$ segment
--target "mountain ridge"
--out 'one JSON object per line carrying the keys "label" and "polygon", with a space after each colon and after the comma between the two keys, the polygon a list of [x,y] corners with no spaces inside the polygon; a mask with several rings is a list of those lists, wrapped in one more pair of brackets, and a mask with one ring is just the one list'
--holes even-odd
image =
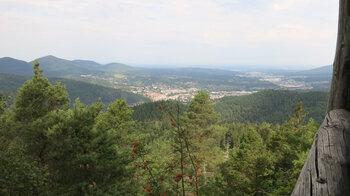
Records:
{"label": "mountain ridge", "polygon": [[[126,68],[134,70],[162,70],[166,69],[175,70],[187,70],[191,71],[196,70],[212,70],[226,72],[241,72],[239,71],[233,71],[226,69],[207,68],[201,67],[187,67],[165,68],[144,68],[132,66],[126,64],[114,62],[104,64],[98,63],[92,60],[77,59],[73,60],[69,60],[61,58],[51,55],[41,57],[34,59],[38,60],[44,70],[45,69],[50,68],[49,65],[53,65],[55,61],[56,62],[62,62],[64,66],[69,65],[76,67],[84,68],[91,67],[101,69],[106,69],[107,71],[111,71],[111,68],[116,68],[121,67],[124,69]],[[332,69],[332,65],[326,65],[310,69],[306,69],[302,71],[292,71],[288,73],[294,74],[296,73],[301,74],[306,73],[323,73],[327,72]],[[9,59],[13,61],[21,61],[19,62],[30,64],[31,68],[34,60],[27,62],[22,60],[10,57],[2,57],[0,60],[0,69],[3,64],[2,60],[3,61]],[[61,69],[63,67],[58,67]]]}

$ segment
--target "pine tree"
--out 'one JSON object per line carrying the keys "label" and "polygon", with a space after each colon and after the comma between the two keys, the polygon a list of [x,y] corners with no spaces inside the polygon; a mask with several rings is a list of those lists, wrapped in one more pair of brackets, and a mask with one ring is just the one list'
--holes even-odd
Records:
{"label": "pine tree", "polygon": [[270,192],[272,187],[273,161],[273,157],[266,147],[261,137],[256,130],[248,129],[246,135],[241,138],[241,143],[238,148],[237,148],[230,152],[229,160],[222,165],[221,170],[222,168],[221,174],[223,178],[226,185],[224,191],[230,195],[265,195]]}
{"label": "pine tree", "polygon": [[0,93],[0,114],[1,116],[4,112],[6,108],[6,103],[5,96]]}
{"label": "pine tree", "polygon": [[14,120],[13,116],[13,112],[9,109],[5,110],[5,100],[2,100],[4,110],[0,114],[0,195],[33,195],[36,183],[35,181],[37,176],[39,175],[39,170],[33,165],[31,161],[26,154],[25,146],[21,139],[18,136],[16,130],[18,126]]}
{"label": "pine tree", "polygon": [[217,124],[219,120],[219,115],[215,113],[214,107],[215,109],[215,103],[214,103],[210,100],[210,96],[208,92],[206,91],[198,91],[198,92],[190,103],[186,113],[186,125],[191,126],[195,126],[201,128],[205,128],[211,125]]}
{"label": "pine tree", "polygon": [[[130,189],[128,178],[132,173],[127,166],[131,161],[130,153],[125,150],[120,148],[121,135],[115,132],[121,131],[125,131],[126,126],[120,126],[127,124],[133,124],[129,122],[131,114],[128,108],[124,106],[125,100],[118,100],[112,104],[110,106],[106,113],[102,113],[103,105],[101,101],[89,106],[84,105],[77,99],[73,109],[57,112],[56,119],[57,124],[50,129],[49,140],[51,144],[48,153],[48,165],[51,175],[51,185],[56,188],[52,194],[57,195],[67,194],[70,195],[126,195]],[[123,115],[128,113],[129,117]]]}
{"label": "pine tree", "polygon": [[[210,94],[206,91],[199,91],[191,102],[185,114],[184,120],[184,131],[183,133],[186,140],[187,152],[191,153],[194,159],[192,162],[194,162],[196,183],[196,189],[199,190],[200,186],[205,187],[209,181],[209,179],[213,177],[216,170],[216,164],[220,161],[220,157],[223,157],[223,153],[220,149],[220,139],[224,133],[222,127],[218,126],[219,120],[219,116],[214,109],[215,105],[210,99]],[[200,176],[203,176],[203,182],[200,182]]]}
{"label": "pine tree", "polygon": [[64,86],[61,86],[59,82],[54,85],[51,85],[46,78],[42,76],[43,70],[39,69],[39,64],[36,60],[33,67],[34,73],[32,79],[27,81],[23,84],[22,88],[18,89],[17,97],[16,97],[14,106],[15,116],[16,120],[22,122],[31,122],[41,117],[45,116],[48,112],[60,109],[67,109],[69,106],[69,101],[68,94]]}
{"label": "pine tree", "polygon": [[117,100],[109,105],[107,110],[105,113],[101,113],[97,118],[96,122],[95,129],[102,129],[107,131],[115,137],[116,141],[120,147],[127,147],[129,151],[130,144],[132,143],[132,135],[135,128],[135,123],[132,118],[132,110],[128,106],[125,99]]}
{"label": "pine tree", "polygon": [[43,76],[43,70],[39,69],[39,64],[36,60],[34,63],[33,70],[34,74],[31,80],[26,81],[18,91],[17,96],[14,101],[13,114],[11,117],[14,121],[15,127],[9,130],[18,137],[14,139],[19,141],[19,146],[22,145],[23,154],[25,155],[25,159],[32,168],[36,168],[36,172],[32,180],[34,184],[32,190],[33,194],[40,195],[48,194],[49,190],[49,181],[48,179],[49,173],[47,165],[48,161],[48,147],[50,146],[50,142],[48,138],[48,134],[51,127],[55,125],[55,113],[59,110],[65,110],[69,108],[69,101],[68,94],[64,87],[57,83],[53,85],[48,82],[48,79]]}
{"label": "pine tree", "polygon": [[275,159],[275,164],[274,173],[276,179],[275,184],[276,189],[274,192],[275,195],[287,195],[291,194],[292,190],[297,179],[299,173],[302,168],[302,164],[299,163],[306,160],[306,156],[311,146],[313,141],[313,137],[319,125],[312,119],[305,123],[307,117],[307,113],[305,112],[301,102],[296,106],[293,116],[290,116],[290,119],[284,123],[272,138],[268,144],[270,151],[274,153]]}

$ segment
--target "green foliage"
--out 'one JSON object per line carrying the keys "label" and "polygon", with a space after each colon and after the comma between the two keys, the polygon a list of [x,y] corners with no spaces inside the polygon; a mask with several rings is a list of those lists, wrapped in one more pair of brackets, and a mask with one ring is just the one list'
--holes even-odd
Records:
{"label": "green foliage", "polygon": [[168,118],[169,116],[162,112],[159,112],[158,106],[161,105],[165,108],[166,108],[173,111],[177,111],[178,106],[179,107],[180,115],[184,115],[183,114],[188,106],[178,101],[169,100],[165,101],[163,100],[161,101],[149,102],[134,106],[133,109],[134,111],[132,115],[133,119],[139,121],[145,122],[146,121],[163,120],[164,118]]}
{"label": "green foliage", "polygon": [[6,100],[5,96],[0,93],[0,115],[4,113],[6,108]]}
{"label": "green foliage", "polygon": [[213,175],[217,170],[217,165],[222,162],[223,158],[223,153],[220,148],[220,139],[224,134],[224,130],[219,124],[219,116],[214,109],[215,105],[210,99],[209,93],[206,91],[199,91],[189,105],[187,110],[183,119],[184,123],[184,137],[187,138],[187,145],[191,153],[195,160],[195,164],[196,170],[194,171],[198,180],[197,184],[200,186],[199,191],[201,192],[206,189],[207,189],[209,182],[213,180]]}
{"label": "green foliage", "polygon": [[269,192],[272,188],[273,162],[273,158],[267,149],[266,145],[261,137],[257,132],[252,130],[248,130],[248,132],[241,139],[241,143],[238,148],[230,152],[229,159],[226,163],[222,165],[222,174],[226,180],[226,185],[225,192],[229,192],[233,195],[263,195]]}
{"label": "green foliage", "polygon": [[81,102],[85,104],[92,104],[97,101],[100,97],[102,101],[107,105],[112,102],[116,99],[126,99],[126,103],[129,105],[135,105],[141,103],[148,102],[151,100],[141,95],[135,94],[125,90],[121,89],[111,88],[95,84],[63,78],[49,78],[49,81],[54,82],[60,82],[65,85],[70,96],[71,100],[75,100],[76,98],[80,98]]}
{"label": "green foliage", "polygon": [[[19,89],[12,107],[7,106],[6,99],[0,94],[0,195],[143,195],[147,194],[160,195],[185,195],[199,193],[196,195],[286,195],[290,194],[309,151],[315,132],[319,126],[311,117],[308,121],[307,111],[300,101],[290,118],[281,125],[264,122],[256,124],[248,123],[223,124],[215,110],[215,104],[210,99],[209,93],[200,90],[188,106],[172,101],[165,101],[145,104],[134,107],[135,113],[128,107],[126,99],[118,99],[111,103],[105,111],[101,100],[91,105],[83,105],[78,98],[71,109],[66,89],[57,82],[54,86],[43,76],[38,63],[34,64],[34,76]],[[258,115],[251,113],[252,108],[243,112],[257,121],[267,118],[260,115],[274,112],[282,103],[287,111],[286,103],[292,104],[299,99],[290,98],[288,102],[284,101],[290,92],[282,92],[281,96],[277,94],[277,102],[269,101],[276,108],[265,110],[257,106],[256,112],[264,111]],[[246,97],[241,99],[252,107],[267,102],[266,97],[253,103],[255,98]],[[304,99],[308,106],[314,98]],[[261,94],[277,93],[268,91]],[[305,95],[296,93],[301,97]]]}
{"label": "green foliage", "polygon": [[133,170],[129,166],[131,159],[127,150],[129,134],[134,131],[134,122],[131,117],[132,112],[128,107],[125,100],[117,100],[109,106],[106,113],[102,111],[104,106],[101,101],[87,107],[77,99],[73,109],[69,109],[68,93],[63,86],[50,84],[47,79],[43,77],[38,63],[34,64],[34,76],[20,88],[13,108],[0,113],[0,182],[0,193],[6,195],[125,195],[130,193],[132,185],[128,179],[133,174]]}
{"label": "green foliage", "polygon": [[229,141],[234,141],[233,147],[229,154],[227,161],[221,165],[221,173],[216,176],[216,183],[224,192],[228,192],[234,195],[263,195],[267,194],[278,195],[290,195],[299,174],[305,161],[308,151],[312,144],[313,137],[319,125],[310,119],[308,123],[302,123],[306,120],[306,115],[302,106],[301,102],[296,108],[293,116],[281,126],[264,123],[256,125],[252,124],[246,124],[230,125],[228,137],[230,135]]}
{"label": "green foliage", "polygon": [[[71,195],[100,194],[112,195],[125,193],[126,189],[123,189],[123,180],[129,172],[125,167],[130,161],[129,155],[120,150],[118,143],[120,139],[117,133],[108,130],[107,127],[94,127],[99,118],[102,114],[103,104],[99,102],[90,106],[85,106],[77,100],[72,110],[58,112],[56,118],[58,123],[50,129],[49,139],[51,144],[49,148],[48,157],[48,164],[52,178],[52,182],[56,189],[54,193],[60,195],[64,194]],[[125,100],[120,102],[125,104]]]}
{"label": "green foliage", "polygon": [[271,90],[267,90],[256,93],[250,95],[234,97],[225,97],[216,101],[216,111],[221,114],[221,120],[226,123],[242,123],[246,122],[259,123],[266,122],[270,123],[281,124],[289,119],[289,115],[292,115],[295,105],[302,101],[305,111],[309,112],[309,117],[313,118],[316,122],[321,123],[323,120],[326,109],[328,98],[328,92],[301,92],[291,91]]}
{"label": "green foliage", "polygon": [[198,91],[198,92],[194,98],[189,105],[186,114],[187,119],[186,122],[188,125],[201,127],[201,128],[209,126],[218,123],[219,117],[216,113],[214,109],[215,105],[210,99],[210,97],[209,92],[205,91]]}
{"label": "green foliage", "polygon": [[293,189],[304,162],[306,161],[306,157],[311,146],[313,141],[313,138],[319,126],[312,118],[306,123],[304,123],[307,115],[301,105],[300,103],[296,108],[293,116],[281,126],[280,130],[272,139],[270,143],[270,150],[275,153],[276,157],[276,164],[275,168],[276,184],[275,186],[278,187],[273,194],[277,195],[289,195]]}
{"label": "green foliage", "polygon": [[[65,86],[66,90],[68,91],[70,100],[75,100],[76,98],[80,98],[81,102],[85,104],[91,104],[96,102],[100,97],[104,104],[108,104],[116,99],[125,98],[128,105],[134,105],[136,104],[151,101],[148,98],[120,89],[111,88],[85,82],[64,78],[49,78],[49,82],[54,83],[58,82]],[[7,95],[15,93],[16,90],[22,86],[24,82],[30,78],[26,76],[22,76],[5,74],[0,74],[0,93]]]}
{"label": "green foliage", "polygon": [[134,131],[135,123],[131,116],[133,111],[127,106],[125,99],[117,100],[109,105],[105,113],[100,113],[97,118],[95,125],[95,129],[99,130],[103,130],[107,131],[111,135],[112,135],[119,148],[125,148],[129,146],[132,142]]}
{"label": "green foliage", "polygon": [[24,83],[22,88],[18,89],[18,94],[15,100],[14,108],[15,116],[16,120],[24,122],[32,122],[34,119],[45,116],[48,112],[59,109],[66,109],[69,105],[69,101],[68,94],[64,86],[62,86],[58,83],[55,85],[51,85],[48,81],[48,79],[43,77],[42,73],[43,71],[39,69],[39,63],[36,61],[34,65],[34,75],[31,80]]}
{"label": "green foliage", "polygon": [[27,156],[24,143],[20,139],[15,131],[18,126],[15,122],[12,112],[7,112],[0,115],[0,195],[34,195],[35,191],[35,187],[37,183],[37,176],[40,175],[40,170],[33,163],[31,158]]}
{"label": "green foliage", "polygon": [[0,154],[0,173],[1,171],[0,180],[0,195],[34,195],[36,191],[35,187],[38,183],[37,182],[37,176],[40,175],[40,169],[35,166],[28,158],[25,153],[25,149],[23,145],[20,141],[16,140],[8,141],[4,141],[4,138],[1,138],[2,145],[5,144],[9,145],[5,148],[2,146]]}

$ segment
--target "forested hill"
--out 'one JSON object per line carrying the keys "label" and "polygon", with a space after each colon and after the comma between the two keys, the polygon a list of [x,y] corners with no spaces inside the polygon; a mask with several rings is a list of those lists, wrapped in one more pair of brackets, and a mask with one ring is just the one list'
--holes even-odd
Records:
{"label": "forested hill", "polygon": [[[224,123],[246,123],[244,122],[260,123],[265,122],[282,124],[284,122],[293,114],[295,109],[299,102],[301,102],[305,110],[308,114],[308,118],[312,118],[320,124],[323,120],[328,98],[328,92],[304,92],[275,90],[267,90],[245,96],[234,96],[226,97],[216,100],[216,104],[215,111],[221,115],[221,121]],[[175,112],[178,105],[180,108],[180,115],[186,110],[187,105],[181,103],[176,101],[158,101],[156,102],[150,102],[138,105],[133,108],[133,119],[139,121],[143,121],[162,120],[163,114],[156,108],[160,105]]]}
{"label": "forested hill", "polygon": [[293,114],[295,108],[299,102],[302,102],[304,108],[311,118],[312,118],[320,124],[323,120],[327,105],[328,93],[326,92],[301,92],[293,91],[271,90],[267,90],[245,96],[235,96],[225,97],[216,101],[216,112],[220,113],[222,121],[227,123],[238,122],[254,122],[259,123],[263,122],[276,123],[282,123],[289,119],[289,116]]}
{"label": "forested hill", "polygon": [[[51,77],[78,77],[82,74],[89,74],[102,75],[106,72],[118,72],[122,73],[127,71],[136,70],[138,69],[127,65],[119,63],[111,63],[104,65],[97,63],[93,61],[81,60],[75,60],[71,61],[50,55],[36,59],[39,61],[41,69],[45,70],[45,75]],[[32,72],[33,61],[27,62],[9,57],[5,57],[0,59],[0,72],[2,73],[31,76]]]}
{"label": "forested hill", "polygon": [[[100,96],[103,103],[108,104],[111,102],[115,101],[115,99],[126,98],[127,104],[132,105],[139,103],[151,101],[148,98],[132,93],[123,90],[111,88],[106,87],[89,83],[62,78],[49,78],[50,83],[60,82],[65,85],[68,92],[71,103],[74,103],[74,100],[79,97],[81,102],[85,104],[91,104],[97,101]],[[7,74],[0,74],[0,93],[7,95],[8,94],[16,92],[18,88],[22,86],[24,82],[31,78],[28,76],[22,76]]]}
{"label": "forested hill", "polygon": [[164,112],[160,112],[159,108],[157,107],[162,106],[165,110],[170,111],[170,109],[173,113],[177,113],[178,110],[180,115],[184,115],[183,114],[187,107],[188,106],[180,102],[171,100],[167,100],[167,101],[163,100],[163,101],[150,102],[137,105],[132,108],[134,112],[133,112],[132,116],[134,120],[141,121],[146,121],[161,120],[164,116]]}

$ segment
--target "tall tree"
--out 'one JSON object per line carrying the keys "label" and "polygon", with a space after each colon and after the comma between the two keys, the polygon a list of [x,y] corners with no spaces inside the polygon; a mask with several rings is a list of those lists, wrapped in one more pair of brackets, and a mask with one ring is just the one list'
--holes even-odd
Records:
{"label": "tall tree", "polygon": [[[102,113],[103,103],[99,102],[89,106],[85,106],[77,100],[73,109],[65,111],[58,112],[55,118],[56,124],[50,129],[49,136],[50,146],[48,152],[48,166],[50,173],[50,178],[52,189],[51,195],[125,195],[128,187],[125,185],[126,177],[128,173],[126,166],[131,160],[129,153],[121,151],[118,144],[120,140],[119,135],[107,129],[109,127],[102,127],[94,128],[99,115],[105,115]],[[113,119],[124,118],[122,115],[125,111],[121,111],[109,117]],[[107,119],[100,119],[100,122]]]}
{"label": "tall tree", "polygon": [[34,177],[35,185],[33,190],[34,194],[47,194],[49,190],[48,187],[48,173],[47,162],[48,148],[50,145],[48,134],[51,127],[56,124],[54,116],[58,110],[65,110],[69,108],[69,101],[68,94],[64,86],[62,86],[58,83],[52,85],[47,78],[43,76],[43,70],[39,69],[39,64],[36,60],[34,63],[33,70],[34,74],[31,79],[25,82],[22,87],[18,89],[17,96],[14,101],[13,114],[13,118],[15,126],[15,131],[18,137],[19,141],[24,147],[24,152],[22,153],[26,155],[26,159],[30,162],[31,166],[35,167],[38,171]]}
{"label": "tall tree", "polygon": [[54,85],[51,85],[48,80],[48,79],[43,76],[43,71],[39,67],[39,62],[35,61],[33,66],[34,74],[31,80],[26,81],[23,85],[18,91],[14,106],[15,116],[16,120],[23,122],[31,122],[40,117],[42,117],[51,111],[59,109],[67,109],[69,106],[69,101],[68,94],[64,86],[61,86],[59,82]]}
{"label": "tall tree", "polygon": [[[209,181],[209,177],[214,177],[215,165],[216,161],[223,155],[222,151],[220,149],[220,137],[224,134],[222,128],[223,127],[218,126],[219,120],[219,115],[214,111],[215,104],[210,99],[210,94],[206,91],[199,91],[191,102],[185,114],[184,123],[185,126],[183,134],[186,141],[185,143],[189,152],[192,153],[193,159],[191,158],[192,165],[195,170],[194,174],[196,181],[196,192],[198,195],[199,186],[207,184]],[[204,177],[202,182],[200,182],[200,175]]]}
{"label": "tall tree", "polygon": [[19,132],[16,132],[18,126],[13,117],[13,112],[9,109],[4,111],[6,104],[1,99],[0,104],[3,110],[0,113],[0,195],[34,195],[35,191],[36,181],[37,180],[36,176],[40,175],[38,168],[34,165],[32,163],[31,159],[28,159],[25,146],[22,140],[18,136]]}
{"label": "tall tree", "polygon": [[264,195],[269,193],[272,186],[273,162],[273,157],[271,153],[267,151],[266,145],[260,135],[254,130],[248,129],[246,135],[241,138],[241,143],[238,148],[235,149],[230,153],[228,161],[223,164],[221,168],[222,169],[221,173],[223,176],[226,185],[224,189],[225,193],[229,193],[229,195]]}

